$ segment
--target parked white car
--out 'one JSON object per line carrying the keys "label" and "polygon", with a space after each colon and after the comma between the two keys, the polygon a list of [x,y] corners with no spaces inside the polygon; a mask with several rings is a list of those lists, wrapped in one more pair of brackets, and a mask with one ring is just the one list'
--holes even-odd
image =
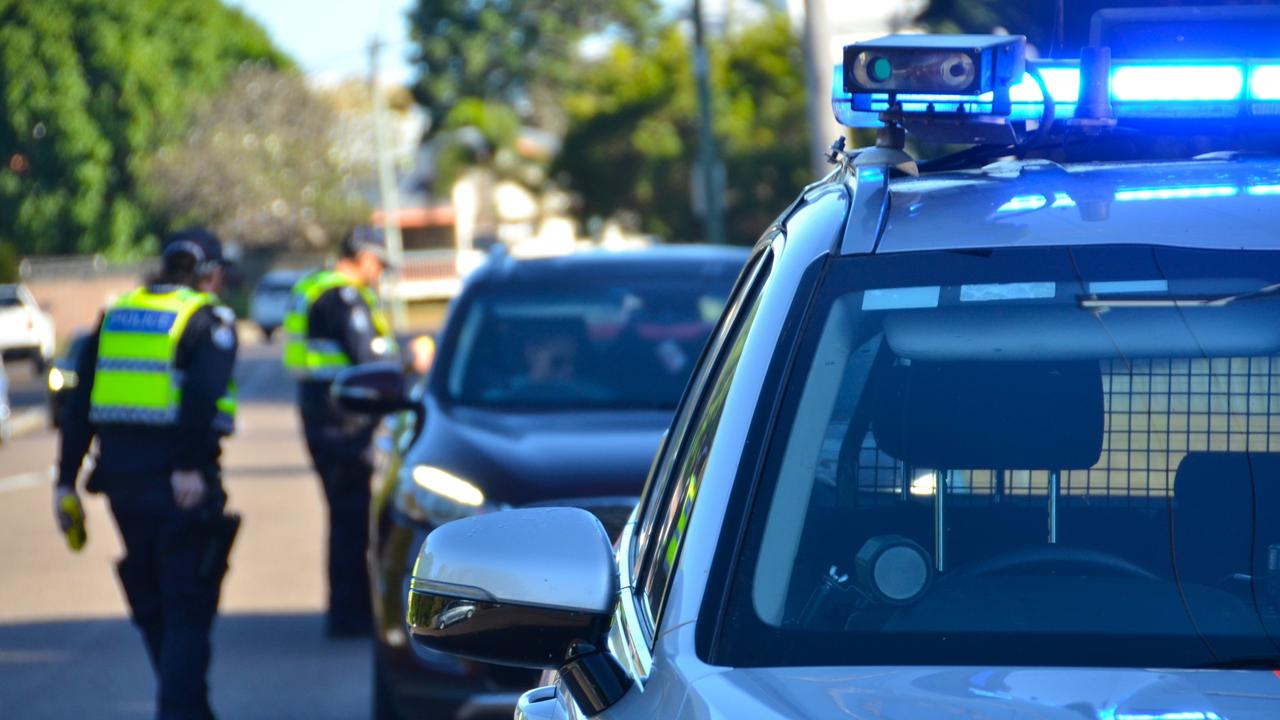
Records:
{"label": "parked white car", "polygon": [[51,316],[42,310],[31,293],[25,286],[17,284],[0,284],[0,354],[9,359],[20,357],[31,360],[41,373],[53,357],[55,349],[55,327]]}

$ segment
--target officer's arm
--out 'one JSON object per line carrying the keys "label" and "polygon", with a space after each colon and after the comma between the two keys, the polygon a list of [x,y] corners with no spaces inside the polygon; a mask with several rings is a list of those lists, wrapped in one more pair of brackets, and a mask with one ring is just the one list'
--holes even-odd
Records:
{"label": "officer's arm", "polygon": [[185,360],[182,401],[180,409],[175,466],[177,470],[198,470],[206,459],[207,447],[217,412],[217,402],[226,392],[233,373],[238,343],[234,323],[235,317],[227,308],[201,308],[191,319],[182,341]]}
{"label": "officer's arm", "polygon": [[379,336],[368,308],[358,290],[350,287],[341,287],[327,293],[317,301],[318,309],[327,316],[328,324],[334,337],[353,365],[363,364],[378,361],[386,358],[376,352]]}
{"label": "officer's arm", "polygon": [[58,485],[73,490],[85,455],[89,449],[95,434],[95,429],[90,421],[90,401],[97,360],[100,329],[100,325],[85,341],[76,363],[77,385],[70,392],[62,408]]}

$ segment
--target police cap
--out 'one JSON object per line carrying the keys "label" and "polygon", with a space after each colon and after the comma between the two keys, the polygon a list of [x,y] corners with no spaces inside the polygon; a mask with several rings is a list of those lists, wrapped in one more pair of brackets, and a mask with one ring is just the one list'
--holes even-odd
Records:
{"label": "police cap", "polygon": [[162,250],[162,257],[169,258],[182,254],[188,255],[194,258],[196,262],[195,268],[197,273],[205,274],[217,267],[224,267],[228,264],[223,254],[222,243],[214,233],[203,228],[196,227],[182,230],[172,233],[165,238]]}
{"label": "police cap", "polygon": [[358,227],[343,240],[341,252],[344,257],[353,257],[362,252],[369,252],[379,259],[385,267],[393,267],[384,232],[379,228],[365,227]]}

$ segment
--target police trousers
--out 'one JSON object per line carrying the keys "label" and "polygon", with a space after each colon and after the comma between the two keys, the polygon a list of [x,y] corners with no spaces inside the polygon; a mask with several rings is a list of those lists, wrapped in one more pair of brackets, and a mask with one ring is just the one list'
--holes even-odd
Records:
{"label": "police trousers", "polygon": [[175,506],[167,479],[163,487],[125,494],[109,493],[111,508],[125,547],[125,557],[118,563],[117,571],[131,611],[132,621],[141,631],[158,684],[157,717],[161,720],[210,720],[214,717],[208,701],[207,675],[211,658],[211,634],[231,540],[221,536],[218,522],[222,519],[223,496],[220,491],[201,507],[185,511]]}
{"label": "police trousers", "polygon": [[372,472],[372,430],[352,433],[335,415],[302,405],[302,417],[305,437],[314,468],[320,479],[328,508],[329,531],[328,540],[328,602],[327,629],[334,634],[358,634],[368,632],[372,623],[371,597],[365,556],[368,540]]}

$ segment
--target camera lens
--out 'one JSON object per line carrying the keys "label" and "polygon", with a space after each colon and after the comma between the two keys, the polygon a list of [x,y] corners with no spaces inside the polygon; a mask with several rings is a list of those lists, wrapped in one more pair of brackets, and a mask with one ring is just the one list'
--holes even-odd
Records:
{"label": "camera lens", "polygon": [[867,66],[869,78],[876,83],[888,81],[892,74],[892,64],[888,59],[882,56],[875,56],[870,59]]}
{"label": "camera lens", "polygon": [[975,77],[975,67],[971,58],[964,54],[954,54],[945,58],[940,65],[942,83],[952,89],[961,89],[971,84]]}

